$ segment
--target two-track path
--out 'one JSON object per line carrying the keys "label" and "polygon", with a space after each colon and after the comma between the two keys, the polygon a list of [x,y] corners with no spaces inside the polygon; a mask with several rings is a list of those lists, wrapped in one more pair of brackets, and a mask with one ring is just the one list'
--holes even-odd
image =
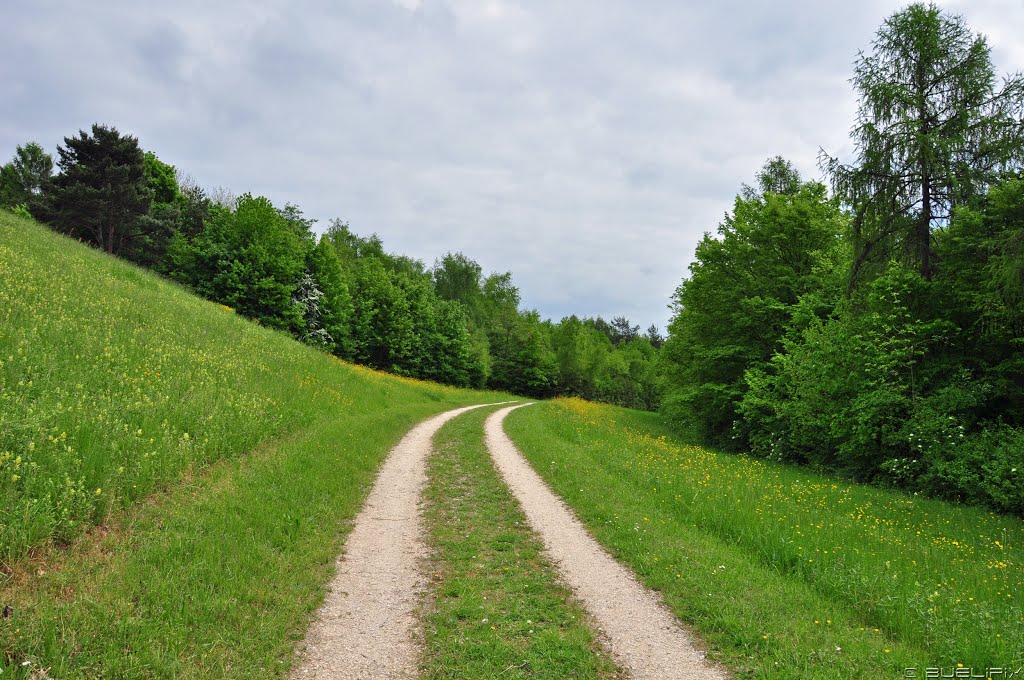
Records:
{"label": "two-track path", "polygon": [[327,596],[306,636],[298,665],[292,676],[296,678],[413,678],[417,676],[418,655],[415,610],[426,584],[420,565],[427,555],[419,503],[426,480],[426,461],[432,449],[432,437],[449,420],[466,411],[487,405],[482,404],[448,411],[428,419],[415,426],[390,452],[346,542]]}
{"label": "two-track path", "polygon": [[[426,462],[431,452],[433,436],[448,420],[479,405],[452,410],[433,417],[414,427],[389,454],[348,538],[328,594],[300,650],[294,678],[416,678],[419,655],[416,610],[425,587],[423,560],[428,555],[419,504],[426,477]],[[532,528],[540,535],[554,565],[593,619],[613,658],[630,677],[667,679],[724,678],[727,674],[710,664],[656,594],[642,586],[628,569],[619,564],[599,546],[572,512],[545,484],[502,430],[503,419],[521,404],[499,410],[489,417],[485,427],[487,444],[497,467],[523,509]]]}

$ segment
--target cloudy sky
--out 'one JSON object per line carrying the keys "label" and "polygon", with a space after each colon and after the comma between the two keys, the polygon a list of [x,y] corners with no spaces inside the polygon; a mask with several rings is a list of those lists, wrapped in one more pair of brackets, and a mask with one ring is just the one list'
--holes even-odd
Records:
{"label": "cloudy sky", "polygon": [[[227,3],[206,0],[73,2],[5,0],[0,8],[0,159],[12,156],[15,145],[36,139],[52,152],[63,137],[99,121],[138,136],[143,146],[207,186],[266,195],[279,205],[292,201],[323,225],[334,216],[349,222],[358,234],[379,233],[388,248],[430,262],[448,250],[462,250],[489,271],[513,271],[525,304],[556,320],[565,314],[627,316],[636,323],[665,325],[669,298],[684,274],[703,231],[714,230],[738,190],[772,154],[790,158],[807,178],[817,178],[818,147],[849,157],[848,132],[856,105],[848,81],[857,51],[866,47],[883,19],[905,3],[881,0],[859,2],[623,0],[340,0]],[[942,3],[989,37],[998,71],[1024,70],[1023,0],[951,0]]]}

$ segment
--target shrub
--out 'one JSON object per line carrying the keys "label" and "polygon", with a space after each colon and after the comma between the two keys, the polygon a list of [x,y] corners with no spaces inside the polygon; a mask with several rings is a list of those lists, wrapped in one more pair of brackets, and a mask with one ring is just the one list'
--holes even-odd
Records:
{"label": "shrub", "polygon": [[[941,446],[927,447],[924,459],[926,470],[919,481],[920,489],[927,493],[970,503],[986,505],[1001,512],[1024,514],[1024,429],[1001,424],[988,427],[973,435],[964,437],[954,436],[959,441]],[[957,431],[951,420],[947,437]]]}

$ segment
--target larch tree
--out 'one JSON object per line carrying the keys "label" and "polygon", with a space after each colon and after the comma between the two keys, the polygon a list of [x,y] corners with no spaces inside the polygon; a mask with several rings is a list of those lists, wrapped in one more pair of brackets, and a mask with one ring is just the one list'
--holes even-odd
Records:
{"label": "larch tree", "polygon": [[837,193],[854,211],[855,258],[851,288],[868,262],[884,262],[901,254],[927,279],[933,275],[932,232],[949,221],[955,208],[983,192],[1002,172],[1018,166],[1024,156],[1024,79],[1018,74],[1004,78],[999,87],[985,37],[972,32],[961,17],[943,12],[936,4],[915,3],[889,17],[877,33],[871,52],[858,55],[852,80],[860,100],[857,121],[851,135],[858,153],[854,164],[848,165],[822,151],[820,160]]}

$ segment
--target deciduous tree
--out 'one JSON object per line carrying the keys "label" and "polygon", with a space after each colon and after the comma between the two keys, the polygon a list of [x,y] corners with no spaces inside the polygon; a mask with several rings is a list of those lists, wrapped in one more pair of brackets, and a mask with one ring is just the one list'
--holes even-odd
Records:
{"label": "deciduous tree", "polygon": [[12,208],[16,206],[33,204],[50,180],[53,168],[53,159],[38,143],[30,142],[22,146],[17,146],[14,158],[8,163],[0,167],[0,207]]}
{"label": "deciduous tree", "polygon": [[853,166],[823,153],[821,160],[837,192],[855,211],[856,258],[851,285],[864,273],[866,263],[880,265],[901,254],[927,279],[933,275],[932,232],[951,218],[954,210],[972,197],[984,193],[986,186],[1002,171],[1024,161],[1024,79],[1019,74],[1007,77],[998,85],[985,37],[973,33],[960,16],[947,14],[934,4],[915,3],[888,18],[878,32],[871,51],[858,57],[853,82],[860,99],[857,122],[851,134],[858,153]]}
{"label": "deciduous tree", "polygon": [[675,315],[669,326],[669,338],[660,351],[667,386],[662,409],[673,426],[702,441],[721,446],[738,444],[732,438],[737,403],[745,391],[744,372],[753,366],[768,361],[779,348],[799,297],[826,286],[835,269],[845,221],[837,201],[830,199],[824,186],[815,182],[801,183],[796,193],[776,194],[771,189],[783,186],[788,192],[792,182],[777,183],[779,165],[773,158],[762,173],[760,191],[746,189],[736,199],[732,214],[719,226],[717,237],[707,233],[696,248],[696,260],[674,296]]}

